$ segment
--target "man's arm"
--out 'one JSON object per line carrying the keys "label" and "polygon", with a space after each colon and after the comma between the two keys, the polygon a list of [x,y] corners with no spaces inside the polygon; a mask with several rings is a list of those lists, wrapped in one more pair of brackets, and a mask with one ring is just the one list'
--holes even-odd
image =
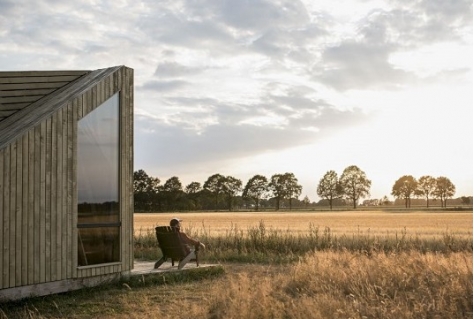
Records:
{"label": "man's arm", "polygon": [[180,232],[180,237],[182,241],[186,244],[190,245],[191,246],[196,246],[200,244],[200,242],[191,238],[186,234],[182,232]]}
{"label": "man's arm", "polygon": [[182,232],[178,233],[180,234],[181,241],[190,246],[198,247],[199,245],[201,248],[205,248],[205,245],[201,243],[201,242],[190,237],[186,234]]}

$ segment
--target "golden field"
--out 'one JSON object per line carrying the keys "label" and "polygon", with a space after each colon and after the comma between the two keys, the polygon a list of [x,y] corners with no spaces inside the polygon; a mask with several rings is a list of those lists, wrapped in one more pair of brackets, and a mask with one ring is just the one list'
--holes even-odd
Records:
{"label": "golden field", "polygon": [[187,271],[163,273],[155,277],[141,277],[134,281],[123,282],[62,294],[32,299],[0,306],[0,319],[25,318],[204,318],[212,319],[269,318],[335,319],[362,318],[406,319],[421,318],[456,318],[465,319],[473,317],[473,295],[472,212],[444,212],[412,211],[408,212],[353,211],[349,212],[273,212],[251,213],[211,212],[134,214],[135,257],[154,261],[160,257],[153,228],[158,225],[168,225],[170,219],[176,216],[182,218],[185,231],[204,241],[208,247],[200,253],[201,264],[211,263],[220,264],[215,267],[198,267]]}
{"label": "golden field", "polygon": [[170,219],[176,216],[183,219],[182,226],[186,229],[192,229],[194,232],[205,229],[209,236],[221,235],[233,227],[245,230],[249,227],[257,227],[262,220],[266,227],[296,233],[307,232],[311,225],[322,229],[329,228],[333,234],[344,234],[348,235],[360,233],[376,235],[387,235],[405,233],[409,235],[424,237],[429,236],[440,236],[447,233],[463,236],[472,236],[473,222],[473,212],[437,212],[415,211],[399,213],[395,213],[380,211],[315,212],[291,212],[247,212],[243,213],[227,212],[215,212],[167,213],[134,213],[134,228],[136,233],[149,231],[160,225],[168,225]]}

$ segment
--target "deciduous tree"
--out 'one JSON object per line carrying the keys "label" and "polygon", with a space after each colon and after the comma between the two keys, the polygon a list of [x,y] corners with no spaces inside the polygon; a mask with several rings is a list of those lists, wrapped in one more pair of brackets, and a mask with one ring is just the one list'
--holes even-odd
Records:
{"label": "deciduous tree", "polygon": [[333,204],[333,200],[341,197],[342,190],[339,182],[337,174],[334,170],[329,170],[331,171],[326,172],[324,176],[321,178],[317,187],[317,193],[320,197],[325,199],[329,201],[330,208],[332,211]]}
{"label": "deciduous tree", "polygon": [[279,210],[281,200],[288,198],[289,200],[290,209],[291,211],[292,199],[294,198],[298,198],[302,191],[302,186],[298,184],[298,180],[296,178],[293,173],[286,173],[284,174],[276,174],[272,176],[269,185],[269,189],[273,194],[276,201],[276,209]]}
{"label": "deciduous tree", "polygon": [[243,197],[252,199],[255,203],[255,210],[258,211],[259,209],[259,204],[261,199],[265,198],[268,192],[268,181],[266,177],[261,175],[255,175],[248,181],[243,191]]}
{"label": "deciduous tree", "polygon": [[280,210],[280,201],[285,198],[285,192],[286,190],[284,182],[284,175],[282,174],[274,174],[271,178],[270,182],[269,183],[269,189],[272,193],[276,201],[276,210]]}
{"label": "deciduous tree", "polygon": [[453,197],[455,193],[456,190],[454,184],[446,177],[441,176],[436,179],[436,186],[433,195],[441,200],[441,207],[446,207],[447,201],[447,199]]}
{"label": "deciduous tree", "polygon": [[134,206],[136,210],[152,211],[156,209],[156,203],[160,204],[157,198],[160,190],[160,179],[149,176],[144,170],[140,169],[140,170],[133,172],[134,181],[133,179],[134,197]]}
{"label": "deciduous tree", "polygon": [[297,179],[294,175],[293,173],[285,173],[284,176],[284,182],[286,190],[285,193],[286,197],[289,201],[289,206],[291,211],[292,207],[292,199],[298,199],[298,198],[301,194],[302,190],[302,186],[298,184],[298,180]]}
{"label": "deciduous tree", "polygon": [[426,175],[421,177],[418,180],[418,185],[417,194],[424,197],[426,200],[426,206],[428,209],[429,205],[429,200],[430,196],[432,196],[434,191],[436,187],[436,180],[435,178],[431,176]]}
{"label": "deciduous tree", "polygon": [[392,195],[400,199],[405,199],[405,207],[407,208],[411,207],[411,197],[416,194],[418,188],[418,184],[417,179],[410,175],[404,175],[397,180],[394,184],[392,188]]}
{"label": "deciduous tree", "polygon": [[305,208],[309,208],[308,207],[310,203],[310,201],[307,195],[306,195],[303,200],[302,202],[304,203]]}
{"label": "deciduous tree", "polygon": [[194,206],[194,209],[198,209],[199,207],[199,194],[201,191],[202,190],[201,185],[199,182],[192,182],[186,186],[185,189],[185,193],[186,193],[189,200],[191,200]]}
{"label": "deciduous tree", "polygon": [[215,209],[217,209],[220,196],[224,191],[224,182],[225,178],[223,175],[219,174],[214,174],[207,179],[203,186],[204,189],[208,191],[214,196],[215,202]]}
{"label": "deciduous tree", "polygon": [[346,197],[347,199],[351,200],[353,204],[353,208],[356,209],[358,202],[360,198],[364,198],[370,194],[371,181],[367,178],[365,173],[361,169],[354,165],[352,165],[344,169],[339,181],[341,188],[342,192]]}
{"label": "deciduous tree", "polygon": [[167,205],[167,209],[175,209],[177,206],[179,199],[182,194],[182,184],[179,179],[178,177],[174,176],[167,180],[163,186],[162,190],[164,199],[166,200]]}
{"label": "deciduous tree", "polygon": [[223,183],[223,193],[226,195],[228,204],[229,211],[231,211],[233,207],[233,203],[234,197],[238,195],[242,190],[242,184],[241,180],[231,176],[228,176],[224,178]]}

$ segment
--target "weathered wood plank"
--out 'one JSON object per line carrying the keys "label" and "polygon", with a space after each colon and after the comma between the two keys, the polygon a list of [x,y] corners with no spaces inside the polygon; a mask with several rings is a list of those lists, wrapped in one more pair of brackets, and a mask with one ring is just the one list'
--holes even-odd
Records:
{"label": "weathered wood plank", "polygon": [[22,147],[23,151],[22,162],[22,210],[21,235],[21,285],[28,285],[28,259],[32,257],[28,253],[28,224],[29,216],[28,212],[29,204],[29,140],[29,134],[27,133],[22,136]]}
{"label": "weathered wood plank", "polygon": [[44,122],[46,127],[45,138],[45,157],[43,158],[45,162],[45,209],[44,213],[45,219],[45,281],[48,282],[51,280],[51,217],[51,199],[50,195],[51,191],[51,151],[52,147],[51,142],[51,132],[52,128],[51,117]]}
{"label": "weathered wood plank", "polygon": [[59,280],[60,279],[57,275],[58,252],[57,247],[57,192],[57,177],[58,179],[57,170],[57,128],[58,114],[57,112],[52,115],[51,121],[51,151],[50,149],[51,157],[51,181],[49,197],[50,199],[50,212],[51,216],[50,223],[50,237],[51,247],[50,245],[51,253],[51,281]]}
{"label": "weathered wood plank", "polygon": [[40,136],[40,156],[39,158],[40,164],[40,227],[40,282],[46,282],[46,120],[40,124],[41,135]]}
{"label": "weathered wood plank", "polygon": [[23,153],[23,147],[22,139],[18,139],[15,143],[17,145],[16,164],[16,178],[15,211],[15,216],[16,220],[15,223],[15,286],[21,285],[22,277],[22,260],[21,256],[22,246],[22,202],[23,204],[22,195],[22,189],[23,191],[22,183]]}
{"label": "weathered wood plank", "polygon": [[64,213],[62,204],[63,192],[63,146],[63,136],[64,132],[63,123],[63,115],[64,111],[62,109],[57,112],[58,119],[57,117],[57,183],[56,187],[57,191],[56,209],[57,213],[56,234],[56,243],[57,265],[56,272],[57,270],[57,279],[65,279],[64,264],[65,264],[63,251],[63,232],[63,219]]}
{"label": "weathered wood plank", "polygon": [[67,193],[66,197],[67,203],[67,221],[66,225],[67,235],[67,240],[66,240],[68,249],[67,256],[67,278],[72,278],[76,268],[72,263],[73,255],[77,255],[77,252],[72,252],[72,244],[76,239],[72,236],[74,236],[72,220],[73,208],[74,203],[72,202],[73,182],[74,177],[73,174],[73,136],[74,132],[73,113],[73,107],[72,103],[68,103],[67,108],[67,169],[65,173],[67,177],[67,181],[66,185]]}
{"label": "weathered wood plank", "polygon": [[28,76],[8,77],[4,77],[0,76],[0,84],[33,83],[49,83],[64,82],[68,82],[75,81],[79,77],[76,75],[64,75],[50,76],[46,75],[44,76]]}
{"label": "weathered wood plank", "polygon": [[0,97],[0,100],[1,104],[23,103],[31,103],[36,101],[43,97],[43,95],[26,95],[28,96],[24,96],[4,97]]}
{"label": "weathered wood plank", "polygon": [[84,110],[83,112],[84,106],[84,101],[83,96],[85,95],[81,94],[83,95],[78,96],[77,113],[77,120],[79,121],[83,118]]}
{"label": "weathered wood plank", "polygon": [[130,101],[130,97],[128,87],[129,78],[125,69],[121,69],[119,73],[122,74],[122,83],[121,96],[123,103],[121,103],[120,111],[121,115],[120,117],[121,121],[120,129],[120,149],[123,151],[120,153],[121,171],[121,177],[120,181],[121,187],[121,200],[122,238],[122,265],[124,269],[128,268],[130,255],[129,242],[129,230],[130,224],[129,217],[129,213],[127,205],[128,201],[127,198],[128,196],[126,183],[128,170],[128,145],[127,140],[128,136],[127,132],[128,128],[128,117],[127,106]]}
{"label": "weathered wood plank", "polygon": [[97,90],[97,106],[101,105],[105,100],[104,88],[105,86],[105,79],[96,84]]}
{"label": "weathered wood plank", "polygon": [[19,90],[0,90],[0,98],[3,97],[15,97],[33,95],[38,95],[43,96],[51,93],[55,90],[53,89],[23,89]]}
{"label": "weathered wood plank", "polygon": [[134,220],[133,216],[134,210],[134,200],[133,183],[134,161],[134,70],[130,68],[127,68],[130,73],[130,84],[129,82],[130,97],[128,106],[129,118],[129,131],[128,129],[129,139],[129,170],[128,174],[129,180],[127,184],[128,188],[128,195],[129,201],[128,206],[130,222],[130,231],[129,244],[130,250],[129,255],[129,267],[125,270],[130,270],[134,268],[134,251],[133,238]]}
{"label": "weathered wood plank", "polygon": [[[10,175],[9,173],[11,168],[10,163],[10,149],[11,145],[4,148],[4,170],[5,174],[3,175],[4,181],[4,193],[3,209],[4,213],[3,244],[3,274],[2,272],[3,280],[3,287],[6,288],[10,286],[10,255],[9,250],[10,246],[10,190],[11,192],[10,183]],[[5,227],[8,225],[9,227]]]}
{"label": "weathered wood plank", "polygon": [[17,111],[18,110],[8,110],[4,111],[0,110],[0,118],[5,118],[11,115]]}
{"label": "weathered wood plank", "polygon": [[[4,214],[5,216],[4,205],[4,176],[5,172],[4,167],[4,159],[5,153],[4,149],[0,149],[0,241],[1,239],[3,244]],[[3,283],[3,245],[0,245],[0,289],[4,288]]]}
{"label": "weathered wood plank", "polygon": [[34,284],[34,260],[35,230],[34,226],[35,210],[35,196],[34,192],[35,172],[35,132],[32,128],[28,133],[28,227],[27,235],[28,247],[27,253],[28,259],[27,271],[28,275],[28,284]]}
{"label": "weathered wood plank", "polygon": [[76,277],[78,261],[78,232],[77,228],[78,220],[78,200],[77,177],[77,138],[78,130],[77,109],[79,106],[79,99],[75,98],[73,102],[72,117],[72,135],[71,142],[74,147],[72,147],[72,162],[71,160],[72,167],[70,168],[71,174],[72,191],[71,194],[72,215],[71,222],[72,233],[71,234],[72,237],[71,244],[72,242],[71,249],[72,254],[71,259],[71,267],[73,271],[73,277]]}
{"label": "weathered wood plank", "polygon": [[92,112],[98,106],[97,101],[97,85],[96,85],[91,88],[91,96],[92,100],[91,101],[91,105],[90,112]]}
{"label": "weathered wood plank", "polygon": [[8,83],[0,84],[0,90],[4,91],[21,90],[26,90],[49,89],[53,89],[55,90],[64,86],[70,83],[71,82],[66,81],[64,82],[59,82],[31,83]]}
{"label": "weathered wood plank", "polygon": [[0,71],[0,78],[9,77],[7,78],[14,77],[26,77],[30,76],[34,77],[41,76],[63,76],[67,75],[72,76],[81,76],[92,71],[88,70],[46,70],[44,71]]}
{"label": "weathered wood plank", "polygon": [[15,255],[16,249],[16,215],[16,193],[17,189],[16,178],[17,165],[16,160],[16,152],[17,146],[16,142],[11,144],[10,153],[10,212],[10,241],[9,250],[10,268],[9,272],[10,276],[9,281],[9,287],[15,287],[16,263]]}
{"label": "weathered wood plank", "polygon": [[34,188],[33,192],[34,200],[34,221],[33,226],[34,242],[34,246],[33,283],[40,283],[40,260],[41,256],[40,245],[40,218],[41,214],[40,207],[40,198],[41,164],[41,126],[36,126],[34,130]]}
{"label": "weathered wood plank", "polygon": [[69,257],[68,252],[70,248],[67,241],[68,235],[68,225],[67,221],[68,217],[67,194],[67,185],[68,177],[67,179],[68,170],[67,172],[68,166],[67,167],[68,159],[68,115],[67,108],[63,108],[62,111],[62,154],[61,172],[62,182],[61,180],[62,188],[61,186],[62,194],[61,198],[62,236],[62,253],[61,253],[63,261],[62,262],[62,278],[66,279],[68,276],[67,260]]}
{"label": "weathered wood plank", "polygon": [[91,112],[92,108],[92,92],[93,91],[89,90],[82,95],[84,100],[83,105],[83,117],[85,117]]}
{"label": "weathered wood plank", "polygon": [[16,111],[20,110],[27,106],[31,104],[31,103],[27,102],[29,103],[16,103],[8,104],[10,103],[4,104],[6,103],[0,103],[0,109],[2,112],[11,110]]}
{"label": "weathered wood plank", "polygon": [[124,196],[125,208],[124,216],[127,220],[126,235],[127,255],[127,259],[124,265],[123,269],[128,270],[133,268],[133,211],[130,206],[133,205],[133,197],[131,185],[133,176],[133,95],[133,70],[128,68],[124,68],[124,72],[127,80],[124,89],[125,100],[124,104],[125,122],[126,127],[123,131],[125,142],[124,172],[124,178],[122,181],[124,189],[125,188],[123,196]]}

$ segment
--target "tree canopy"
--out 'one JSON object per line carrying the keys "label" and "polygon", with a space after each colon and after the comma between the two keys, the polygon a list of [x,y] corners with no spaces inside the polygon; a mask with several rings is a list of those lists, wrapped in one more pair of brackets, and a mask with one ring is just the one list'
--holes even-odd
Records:
{"label": "tree canopy", "polygon": [[337,173],[333,170],[330,170],[321,178],[317,187],[317,194],[322,198],[328,200],[331,211],[333,207],[333,200],[341,197],[342,193],[341,185],[340,185]]}
{"label": "tree canopy", "polygon": [[418,185],[418,181],[411,175],[404,175],[397,180],[393,185],[391,194],[397,198],[404,199],[405,201],[405,207],[407,208],[411,207],[411,197],[417,194]]}
{"label": "tree canopy", "polygon": [[441,205],[442,207],[446,207],[446,203],[448,198],[450,198],[454,196],[456,190],[454,184],[446,177],[441,176],[436,179],[436,185],[435,189],[433,193],[435,197],[440,199],[441,201]]}
{"label": "tree canopy", "polygon": [[344,168],[344,170],[339,181],[341,186],[342,191],[346,198],[352,201],[354,210],[355,209],[360,198],[364,198],[370,194],[371,180],[368,179],[364,171],[354,165]]}
{"label": "tree canopy", "polygon": [[266,177],[261,175],[254,175],[247,183],[243,191],[243,198],[249,198],[254,201],[255,205],[255,210],[258,211],[259,209],[259,204],[261,199],[266,197],[268,193],[269,188],[268,181]]}

